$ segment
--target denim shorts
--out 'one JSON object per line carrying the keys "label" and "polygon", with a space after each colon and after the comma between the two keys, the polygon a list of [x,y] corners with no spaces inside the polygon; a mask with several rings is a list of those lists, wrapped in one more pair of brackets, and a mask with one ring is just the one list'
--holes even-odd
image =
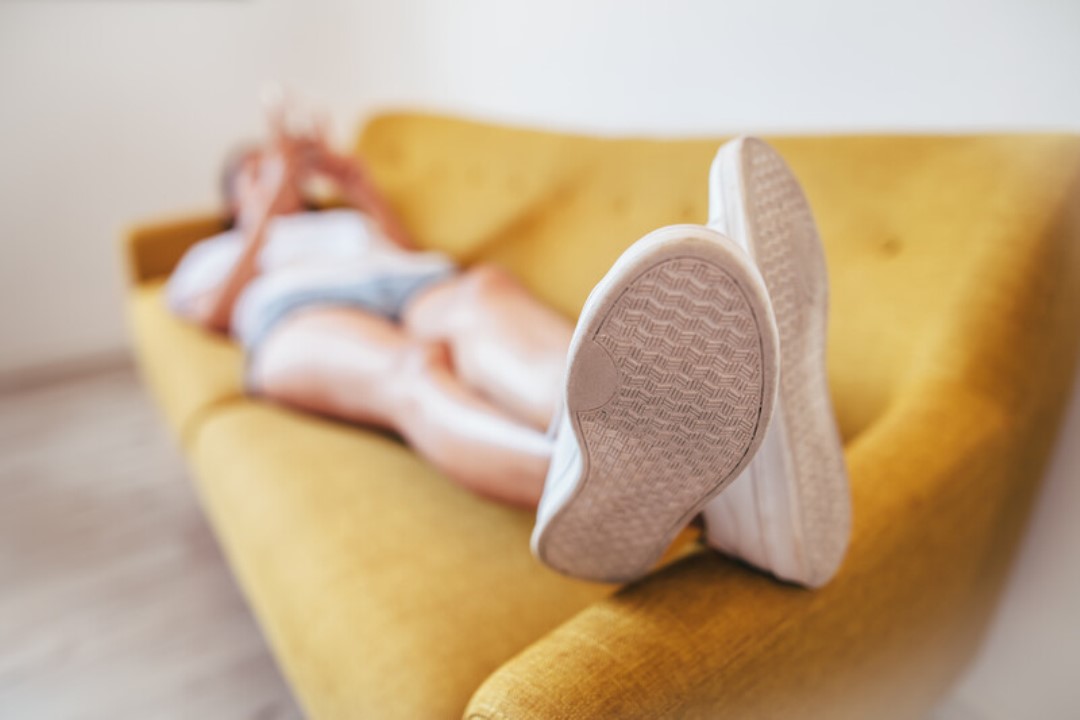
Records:
{"label": "denim shorts", "polygon": [[240,341],[249,353],[253,352],[279,323],[296,311],[316,306],[354,308],[399,323],[403,311],[414,296],[432,285],[450,278],[457,272],[453,267],[441,267],[422,273],[390,274],[361,279],[355,282],[303,288],[281,294],[266,302],[260,304],[257,314],[251,318]]}

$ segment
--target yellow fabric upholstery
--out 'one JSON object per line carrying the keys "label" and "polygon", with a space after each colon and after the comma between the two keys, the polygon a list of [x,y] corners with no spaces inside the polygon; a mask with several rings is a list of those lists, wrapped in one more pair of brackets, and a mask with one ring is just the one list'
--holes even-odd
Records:
{"label": "yellow fabric upholstery", "polygon": [[398,441],[376,434],[250,402],[225,408],[202,425],[191,454],[205,504],[236,571],[286,671],[314,718],[451,718],[459,716],[472,691],[503,662],[609,591],[609,587],[568,580],[540,566],[527,551],[533,516],[483,500],[446,481]]}
{"label": "yellow fabric upholstery", "polygon": [[195,242],[226,229],[224,218],[219,212],[183,218],[166,219],[133,227],[124,236],[124,257],[126,274],[131,283],[136,284],[167,276],[179,261],[185,251]]}
{"label": "yellow fabric upholstery", "polygon": [[163,279],[156,279],[134,286],[130,292],[128,314],[140,369],[160,406],[171,428],[185,445],[204,413],[214,406],[243,398],[243,359],[241,350],[226,339],[181,321],[168,310],[163,295]]}
{"label": "yellow fabric upholstery", "polygon": [[[239,398],[239,354],[220,340],[182,326],[164,314],[156,284],[205,220],[135,232],[129,247],[132,318],[143,368],[174,426],[185,435],[203,498],[223,545],[288,677],[312,718],[521,718],[922,717],[971,656],[991,611],[1055,431],[1076,361],[1080,299],[1080,139],[1064,136],[779,138],[774,142],[803,180],[825,238],[831,282],[830,379],[851,470],[856,515],[852,549],[836,581],[818,593],[784,586],[706,551],[697,552],[620,591],[557,578],[528,555],[529,516],[475,499],[451,485],[396,441],[374,433],[299,415]],[[511,129],[420,114],[376,118],[363,132],[357,147],[420,245],[448,250],[466,262],[488,260],[506,265],[541,297],[571,317],[620,250],[659,224],[705,220],[707,168],[719,140],[659,141],[595,139]]]}

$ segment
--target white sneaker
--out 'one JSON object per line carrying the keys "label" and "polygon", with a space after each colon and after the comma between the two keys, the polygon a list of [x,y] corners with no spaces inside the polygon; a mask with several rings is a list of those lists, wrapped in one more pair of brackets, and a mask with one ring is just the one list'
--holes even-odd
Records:
{"label": "white sneaker", "polygon": [[635,579],[651,569],[681,529],[745,468],[761,442],[772,411],[777,381],[778,337],[764,281],[749,256],[721,233],[695,224],[664,227],[642,238],[621,256],[586,301],[570,345],[566,391],[550,467],[532,538],[533,553],[555,570],[581,578],[617,582]]}
{"label": "white sneaker", "polygon": [[766,283],[779,330],[780,378],[774,413],[763,444],[750,465],[728,489],[705,506],[706,542],[713,548],[738,557],[785,580],[819,588],[834,576],[846,551],[851,527],[850,493],[841,444],[832,410],[825,368],[825,350],[828,290],[824,254],[807,201],[796,179],[778,153],[759,139],[741,138],[723,145],[713,162],[710,177],[710,226],[732,238],[753,257]]}

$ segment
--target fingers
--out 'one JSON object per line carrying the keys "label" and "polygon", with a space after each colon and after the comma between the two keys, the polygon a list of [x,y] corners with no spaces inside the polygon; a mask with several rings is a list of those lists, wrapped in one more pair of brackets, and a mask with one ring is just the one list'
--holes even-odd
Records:
{"label": "fingers", "polygon": [[282,185],[284,180],[290,173],[292,163],[287,155],[282,153],[271,153],[261,165],[259,178],[260,190],[272,190]]}
{"label": "fingers", "polygon": [[270,134],[270,140],[269,144],[271,147],[285,145],[289,136],[287,112],[287,104],[284,90],[280,84],[274,83],[266,86],[262,94],[262,102]]}
{"label": "fingers", "polygon": [[299,129],[301,125],[297,120],[298,115],[295,104],[288,93],[278,83],[267,85],[262,94],[262,99],[265,110],[269,131],[269,147],[294,158],[312,144],[313,138],[310,131]]}
{"label": "fingers", "polygon": [[265,172],[260,172],[257,183],[262,197],[283,192],[282,188],[291,184],[298,187],[313,175],[323,176],[339,184],[347,180],[352,170],[349,158],[335,154],[331,148],[329,115],[323,110],[310,112],[301,116],[291,98],[280,85],[272,84],[263,89],[262,99],[269,129],[269,138],[264,152]]}
{"label": "fingers", "polygon": [[312,113],[312,125],[313,129],[312,138],[323,151],[329,152],[330,144],[329,138],[330,132],[330,124],[328,114],[325,110],[320,110]]}

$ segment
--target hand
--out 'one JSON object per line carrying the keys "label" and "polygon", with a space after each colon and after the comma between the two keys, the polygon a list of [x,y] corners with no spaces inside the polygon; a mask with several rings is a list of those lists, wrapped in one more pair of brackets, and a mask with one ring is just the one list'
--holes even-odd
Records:
{"label": "hand", "polygon": [[292,140],[301,154],[305,171],[322,176],[340,185],[349,181],[357,172],[353,159],[334,151],[329,141],[328,124],[325,114],[314,115],[311,124],[312,130],[304,135],[292,135]]}
{"label": "hand", "polygon": [[246,184],[248,189],[245,194],[240,213],[241,225],[254,225],[260,218],[269,217],[289,211],[297,202],[296,178],[297,172],[294,155],[274,148],[261,152],[257,162],[247,176]]}

